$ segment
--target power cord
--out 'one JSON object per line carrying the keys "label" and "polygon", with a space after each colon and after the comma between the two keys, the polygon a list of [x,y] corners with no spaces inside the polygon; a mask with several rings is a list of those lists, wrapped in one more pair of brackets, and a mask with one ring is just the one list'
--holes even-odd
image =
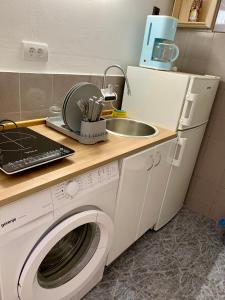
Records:
{"label": "power cord", "polygon": [[4,120],[0,120],[0,129],[1,127],[0,131],[3,132],[5,131],[5,125],[4,127],[5,124],[3,123],[11,123],[15,125],[15,128],[18,128],[17,124],[12,120],[8,119],[2,119]]}

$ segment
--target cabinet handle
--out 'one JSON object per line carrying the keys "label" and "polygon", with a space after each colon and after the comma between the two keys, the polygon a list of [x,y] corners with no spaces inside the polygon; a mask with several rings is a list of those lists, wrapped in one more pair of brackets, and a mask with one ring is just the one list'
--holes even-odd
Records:
{"label": "cabinet handle", "polygon": [[150,167],[147,168],[147,171],[149,171],[153,168],[154,164],[154,160],[152,155],[150,156],[151,160],[151,164]]}
{"label": "cabinet handle", "polygon": [[157,150],[155,157],[154,163],[154,167],[156,167],[160,164],[161,160],[161,153],[158,151]]}
{"label": "cabinet handle", "polygon": [[181,163],[185,148],[187,140],[187,138],[179,138],[177,145],[175,156],[172,163],[173,166],[179,167]]}

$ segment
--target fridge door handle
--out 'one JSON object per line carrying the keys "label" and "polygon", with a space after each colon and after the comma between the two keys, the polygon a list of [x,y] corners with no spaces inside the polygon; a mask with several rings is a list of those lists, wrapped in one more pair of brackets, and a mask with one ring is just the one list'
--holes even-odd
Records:
{"label": "fridge door handle", "polygon": [[191,124],[195,108],[196,103],[200,95],[199,94],[195,94],[191,93],[193,94],[188,94],[185,100],[184,108],[183,110],[184,112],[181,118],[181,125],[188,126]]}
{"label": "fridge door handle", "polygon": [[179,138],[177,145],[177,146],[174,158],[172,164],[173,166],[178,167],[180,166],[183,156],[187,140],[187,138]]}

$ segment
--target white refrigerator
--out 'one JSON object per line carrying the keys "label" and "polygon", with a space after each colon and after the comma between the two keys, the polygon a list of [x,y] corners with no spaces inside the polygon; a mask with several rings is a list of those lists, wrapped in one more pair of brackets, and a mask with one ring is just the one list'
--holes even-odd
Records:
{"label": "white refrigerator", "polygon": [[183,204],[200,147],[204,134],[219,82],[219,77],[205,75],[205,76],[183,73],[162,71],[130,66],[127,71],[127,74],[131,89],[131,94],[129,97],[125,88],[123,99],[122,108],[127,111],[129,118],[135,119],[176,131],[178,135],[178,141],[167,184],[157,223],[155,224],[154,229],[158,230],[173,218],[181,208]]}

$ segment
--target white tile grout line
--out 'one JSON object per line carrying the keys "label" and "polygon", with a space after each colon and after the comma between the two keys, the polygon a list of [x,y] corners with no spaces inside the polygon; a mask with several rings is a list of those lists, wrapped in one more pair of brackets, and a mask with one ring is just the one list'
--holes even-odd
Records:
{"label": "white tile grout line", "polygon": [[20,121],[22,117],[22,110],[21,95],[21,78],[20,73],[18,73],[19,75],[19,103],[20,117]]}

